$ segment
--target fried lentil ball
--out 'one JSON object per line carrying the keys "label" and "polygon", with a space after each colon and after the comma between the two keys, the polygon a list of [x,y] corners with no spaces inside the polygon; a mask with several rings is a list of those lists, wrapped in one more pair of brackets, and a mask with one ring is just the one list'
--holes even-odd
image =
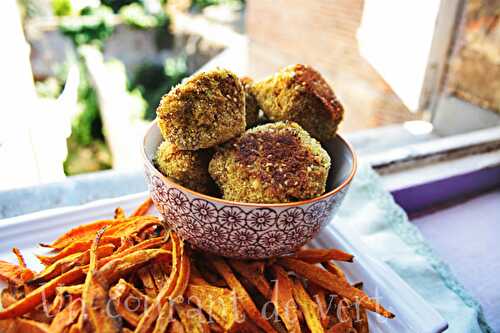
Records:
{"label": "fried lentil ball", "polygon": [[259,119],[259,107],[256,99],[251,90],[251,85],[253,84],[253,80],[249,77],[241,77],[240,80],[244,88],[245,94],[245,108],[246,128],[250,128],[254,126],[258,123]]}
{"label": "fried lentil ball", "polygon": [[318,72],[309,66],[297,64],[285,68],[265,79],[252,85],[252,90],[260,107],[271,121],[289,120],[296,122],[300,125],[315,138],[322,142],[326,142],[335,136],[337,128],[343,117],[344,110],[330,86]]}
{"label": "fried lentil ball", "polygon": [[208,172],[208,165],[213,153],[213,149],[204,149],[193,151],[177,149],[179,148],[165,140],[159,147],[154,158],[154,164],[165,176],[173,178],[179,184],[195,191],[211,195],[216,187]]}
{"label": "fried lentil ball", "polygon": [[292,122],[278,122],[255,127],[246,131],[242,136],[227,143],[216,152],[209,165],[209,172],[221,190],[225,199],[234,201],[258,203],[282,203],[312,198],[324,193],[328,174],[330,167],[330,157],[320,144],[297,124]]}
{"label": "fried lentil ball", "polygon": [[179,85],[163,96],[157,110],[158,123],[164,138],[183,150],[195,150],[215,146],[243,133],[246,127],[245,116],[245,96],[243,87],[238,77],[230,71],[223,69],[216,69],[191,76],[186,82]]}

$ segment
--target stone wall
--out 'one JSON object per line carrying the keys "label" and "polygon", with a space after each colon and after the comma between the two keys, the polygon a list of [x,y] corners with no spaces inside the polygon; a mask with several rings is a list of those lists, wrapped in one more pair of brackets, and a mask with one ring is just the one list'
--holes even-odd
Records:
{"label": "stone wall", "polygon": [[500,113],[500,6],[499,1],[473,0],[468,2],[461,32],[456,45],[455,53],[450,64],[449,75],[446,84],[446,88],[449,93],[477,106]]}

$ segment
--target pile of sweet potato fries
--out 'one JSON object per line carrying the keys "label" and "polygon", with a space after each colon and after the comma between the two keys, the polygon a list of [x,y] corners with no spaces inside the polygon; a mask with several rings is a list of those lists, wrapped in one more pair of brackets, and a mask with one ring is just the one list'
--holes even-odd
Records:
{"label": "pile of sweet potato fries", "polygon": [[118,208],[113,219],[97,221],[74,228],[50,244],[40,244],[53,250],[50,255],[36,256],[46,268],[37,273],[28,268],[19,250],[13,249],[19,261],[18,265],[0,261],[0,280],[8,282],[1,294],[0,332],[52,333],[65,332],[145,332],[369,332],[366,310],[377,312],[388,319],[395,316],[362,292],[360,284],[351,285],[346,279],[344,273],[333,261],[353,261],[352,255],[333,249],[303,249],[290,256],[256,261],[247,261],[222,258],[198,251],[185,243],[157,217],[145,215],[152,202],[148,199],[128,218],[122,209]]}

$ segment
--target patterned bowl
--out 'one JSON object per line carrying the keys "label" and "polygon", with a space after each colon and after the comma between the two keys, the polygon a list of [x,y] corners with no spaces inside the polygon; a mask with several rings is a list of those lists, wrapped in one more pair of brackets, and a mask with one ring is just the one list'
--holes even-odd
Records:
{"label": "patterned bowl", "polygon": [[145,167],[146,180],[155,206],[166,221],[179,235],[197,248],[223,256],[244,259],[258,259],[282,255],[293,252],[313,238],[335,215],[348,189],[356,170],[356,156],[347,142],[339,135],[324,146],[332,158],[332,165],[327,184],[327,192],[319,197],[298,202],[278,204],[255,204],[229,201],[205,195],[191,190],[176,183],[170,178],[163,175],[154,167],[152,160],[158,147],[163,140],[159,129],[155,120],[146,132],[142,148]]}

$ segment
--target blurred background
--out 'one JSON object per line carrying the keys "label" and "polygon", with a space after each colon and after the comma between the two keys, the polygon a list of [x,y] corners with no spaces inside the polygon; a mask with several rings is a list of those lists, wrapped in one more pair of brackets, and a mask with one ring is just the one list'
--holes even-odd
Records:
{"label": "blurred background", "polygon": [[500,125],[500,0],[400,1],[378,0],[188,0],[5,0],[1,3],[0,20],[2,40],[0,87],[0,190],[56,181],[69,176],[105,170],[141,170],[140,145],[144,130],[155,117],[155,109],[162,95],[195,71],[216,66],[227,67],[238,74],[260,79],[289,64],[305,63],[317,68],[327,79],[348,110],[340,131],[350,136],[361,155],[486,129]]}

